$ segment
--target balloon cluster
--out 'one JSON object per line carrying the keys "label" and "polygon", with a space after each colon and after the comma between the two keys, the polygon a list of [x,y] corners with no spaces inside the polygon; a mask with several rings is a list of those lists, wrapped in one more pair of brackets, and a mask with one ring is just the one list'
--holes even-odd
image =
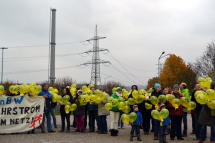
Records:
{"label": "balloon cluster", "polygon": [[137,118],[137,114],[134,112],[130,113],[129,115],[125,114],[122,114],[121,119],[123,123],[128,124],[133,123]]}
{"label": "balloon cluster", "polygon": [[20,96],[24,96],[27,92],[28,93],[34,97],[38,96],[38,94],[42,91],[42,87],[39,85],[35,85],[37,84],[33,82],[29,85],[25,84],[25,83],[21,85],[12,85],[9,87],[9,91],[13,94],[17,94],[20,93]]}
{"label": "balloon cluster", "polygon": [[200,84],[201,88],[205,90],[206,89],[210,89],[211,88],[211,84],[212,80],[210,77],[207,77],[206,79],[202,77],[201,76],[198,80],[199,84]]}
{"label": "balloon cluster", "polygon": [[161,110],[160,112],[157,110],[152,110],[151,114],[154,119],[161,120],[160,125],[161,123],[161,127],[162,125],[163,119],[167,118],[169,114],[169,111],[166,109]]}

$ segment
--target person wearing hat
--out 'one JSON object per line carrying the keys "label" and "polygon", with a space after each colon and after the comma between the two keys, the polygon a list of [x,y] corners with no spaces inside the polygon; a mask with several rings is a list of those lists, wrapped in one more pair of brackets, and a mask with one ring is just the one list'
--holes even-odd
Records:
{"label": "person wearing hat", "polygon": [[[120,109],[119,111],[118,106],[116,106],[112,108],[110,112],[111,120],[111,126],[110,133],[111,131],[111,136],[118,136],[118,131],[117,129],[118,125],[118,121],[120,113]],[[118,99],[120,97],[122,97],[122,90],[119,86],[116,91],[116,93],[112,94],[111,98],[112,96],[113,98]]]}
{"label": "person wearing hat", "polygon": [[[180,103],[180,105],[176,110],[172,105],[168,100],[167,106],[168,106],[170,110],[171,122],[171,128],[170,139],[173,140],[174,140],[175,136],[175,132],[177,127],[177,139],[180,140],[185,140],[182,137],[181,130],[182,118],[184,113],[183,111],[183,107]],[[173,92],[172,94],[177,98],[175,99],[179,99],[184,96],[180,93],[179,92],[179,88],[178,84],[175,84],[173,87]]]}
{"label": "person wearing hat", "polygon": [[138,110],[138,105],[133,105],[133,111],[137,114],[137,118],[132,124],[132,128],[130,134],[130,141],[133,141],[134,131],[137,135],[137,139],[138,141],[142,141],[140,137],[140,126],[142,126],[143,122],[142,116],[140,112]]}

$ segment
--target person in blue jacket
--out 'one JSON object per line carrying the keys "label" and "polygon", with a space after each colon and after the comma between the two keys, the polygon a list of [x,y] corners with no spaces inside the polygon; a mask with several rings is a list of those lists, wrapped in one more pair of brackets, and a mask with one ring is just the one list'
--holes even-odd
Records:
{"label": "person in blue jacket", "polygon": [[[170,125],[170,121],[169,116],[167,118],[163,119],[162,124],[160,123],[159,132],[159,137],[160,143],[167,143],[166,140],[166,135],[167,127],[171,126]],[[161,103],[160,102],[159,107],[160,111],[164,109],[165,109],[165,104]],[[160,122],[162,121],[160,120],[156,120],[156,122]]]}
{"label": "person in blue jacket", "polygon": [[132,124],[132,128],[130,134],[130,141],[133,141],[134,131],[135,131],[137,135],[137,139],[138,141],[142,141],[140,137],[140,126],[142,126],[143,122],[142,116],[140,112],[138,110],[138,106],[137,105],[133,105],[133,109],[136,114],[137,114],[137,118]]}
{"label": "person in blue jacket", "polygon": [[44,113],[43,116],[42,127],[41,129],[42,133],[45,133],[45,116],[47,119],[47,123],[48,133],[52,133],[56,132],[52,130],[51,121],[51,114],[50,116],[51,108],[51,103],[53,95],[48,91],[48,84],[44,84],[42,85],[42,89],[41,93],[38,94],[38,96],[43,96],[45,99]]}

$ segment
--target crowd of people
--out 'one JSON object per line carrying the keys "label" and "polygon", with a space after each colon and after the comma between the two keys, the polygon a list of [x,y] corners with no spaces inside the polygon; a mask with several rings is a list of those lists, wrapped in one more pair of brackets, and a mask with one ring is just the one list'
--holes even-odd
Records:
{"label": "crowd of people", "polygon": [[[70,118],[71,112],[68,114],[65,113],[64,107],[64,103],[60,103],[61,122],[62,126],[59,132],[60,133],[64,132],[69,133],[70,131],[70,127],[76,127],[75,132],[85,132],[88,124],[89,128],[89,132],[95,132],[99,134],[108,134],[107,120],[106,118],[110,113],[111,120],[110,129],[109,131],[111,136],[118,136],[119,129],[124,129],[124,125],[121,119],[123,112],[119,110],[117,106],[113,107],[109,112],[105,108],[105,104],[108,103],[108,99],[110,96],[116,99],[122,96],[122,88],[117,88],[116,92],[111,95],[106,97],[99,105],[94,102],[90,104],[85,105],[81,105],[78,99],[83,92],[80,88],[77,88],[77,94],[74,96],[72,96],[68,88],[64,88],[62,97],[66,95],[70,95],[70,104],[76,103],[77,108],[74,112],[73,110],[74,120],[71,126]],[[170,140],[174,140],[176,136],[178,140],[184,140],[184,137],[188,137],[188,129],[187,122],[188,112],[186,108],[181,105],[176,109],[168,101],[164,104],[160,102],[158,106],[160,111],[164,109],[169,109],[169,116],[163,120],[162,125],[160,121],[152,118],[151,113],[152,109],[153,110],[157,108],[153,105],[151,110],[146,109],[145,104],[148,103],[150,104],[150,100],[145,97],[143,102],[139,104],[135,105],[131,105],[131,112],[135,112],[137,114],[137,118],[135,122],[131,124],[130,141],[133,141],[133,137],[136,136],[138,141],[141,141],[140,134],[140,129],[143,129],[144,134],[147,135],[150,133],[150,128],[154,135],[154,140],[158,140],[162,143],[166,143],[166,135],[170,134]],[[196,103],[196,108],[191,111],[192,125],[192,132],[189,134],[195,134],[196,138],[192,139],[201,143],[205,141],[207,132],[207,126],[210,126],[211,130],[210,142],[215,143],[215,118],[211,115],[210,108],[208,108],[206,104],[202,105],[197,102],[194,96],[196,91],[204,90],[197,83],[191,94],[191,96],[186,84],[187,83],[175,84],[172,88],[172,92],[169,87],[162,90],[161,85],[156,83],[154,87],[151,92],[151,96],[156,96],[157,98],[161,95],[173,94],[177,98],[185,97],[188,101],[192,101]],[[41,125],[41,133],[51,133],[56,132],[52,130],[51,120],[51,116],[52,116],[55,128],[57,128],[55,113],[55,109],[56,103],[52,103],[52,95],[48,90],[48,85],[44,84],[42,87],[42,92],[37,96],[42,96],[46,99],[44,112],[43,121]],[[139,88],[134,84],[131,88],[132,92],[133,91]],[[211,82],[211,89],[215,89],[215,82]],[[45,132],[45,125],[44,123],[46,117],[47,123],[47,132]],[[67,123],[67,127],[65,132],[65,120],[66,118]],[[91,90],[94,94],[95,88],[91,86]],[[87,117],[89,117],[89,122],[87,125]],[[95,120],[97,124],[97,130],[95,124]],[[28,133],[34,133],[34,130]],[[128,97],[132,97],[132,93]],[[105,92],[102,89],[101,92]]]}

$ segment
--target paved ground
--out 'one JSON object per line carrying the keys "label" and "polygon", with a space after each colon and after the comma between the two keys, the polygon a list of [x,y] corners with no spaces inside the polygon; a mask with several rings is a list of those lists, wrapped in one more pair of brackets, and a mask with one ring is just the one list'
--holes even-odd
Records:
{"label": "paved ground", "polygon": [[[72,133],[54,133],[50,135],[40,133],[40,129],[36,129],[36,134],[30,134],[24,133],[20,134],[4,135],[0,135],[0,143],[72,143],[70,142],[79,143],[77,142],[83,143],[87,143],[85,142],[92,143],[123,143],[129,143],[129,136],[131,127],[127,125],[125,125],[125,129],[120,129],[119,132],[119,136],[115,137],[110,136],[110,133],[105,135],[104,134],[90,133],[89,133],[87,129],[85,133],[76,133],[74,132],[75,128],[71,128]],[[193,141],[194,136],[196,135],[191,135],[191,124],[192,124],[190,115],[188,115],[188,137],[184,138],[186,140],[182,141],[178,141],[175,139],[174,141],[170,141],[169,134],[167,137],[167,141],[173,143],[179,142],[184,143],[197,143],[197,141]],[[158,141],[154,141],[153,138],[153,133],[150,133],[150,135],[145,135],[143,134],[143,130],[141,130],[141,136],[142,142],[149,143],[158,143]],[[57,116],[57,123],[58,127],[57,129],[53,128],[53,130],[58,131],[60,130],[61,125],[61,121],[60,116]],[[110,127],[110,117],[109,115],[107,119],[108,121],[108,127]],[[210,132],[208,127],[208,135],[206,136],[210,137]],[[209,143],[209,138],[206,139],[205,143]],[[73,120],[73,116],[71,116],[71,123]],[[135,137],[133,143],[137,142]]]}

